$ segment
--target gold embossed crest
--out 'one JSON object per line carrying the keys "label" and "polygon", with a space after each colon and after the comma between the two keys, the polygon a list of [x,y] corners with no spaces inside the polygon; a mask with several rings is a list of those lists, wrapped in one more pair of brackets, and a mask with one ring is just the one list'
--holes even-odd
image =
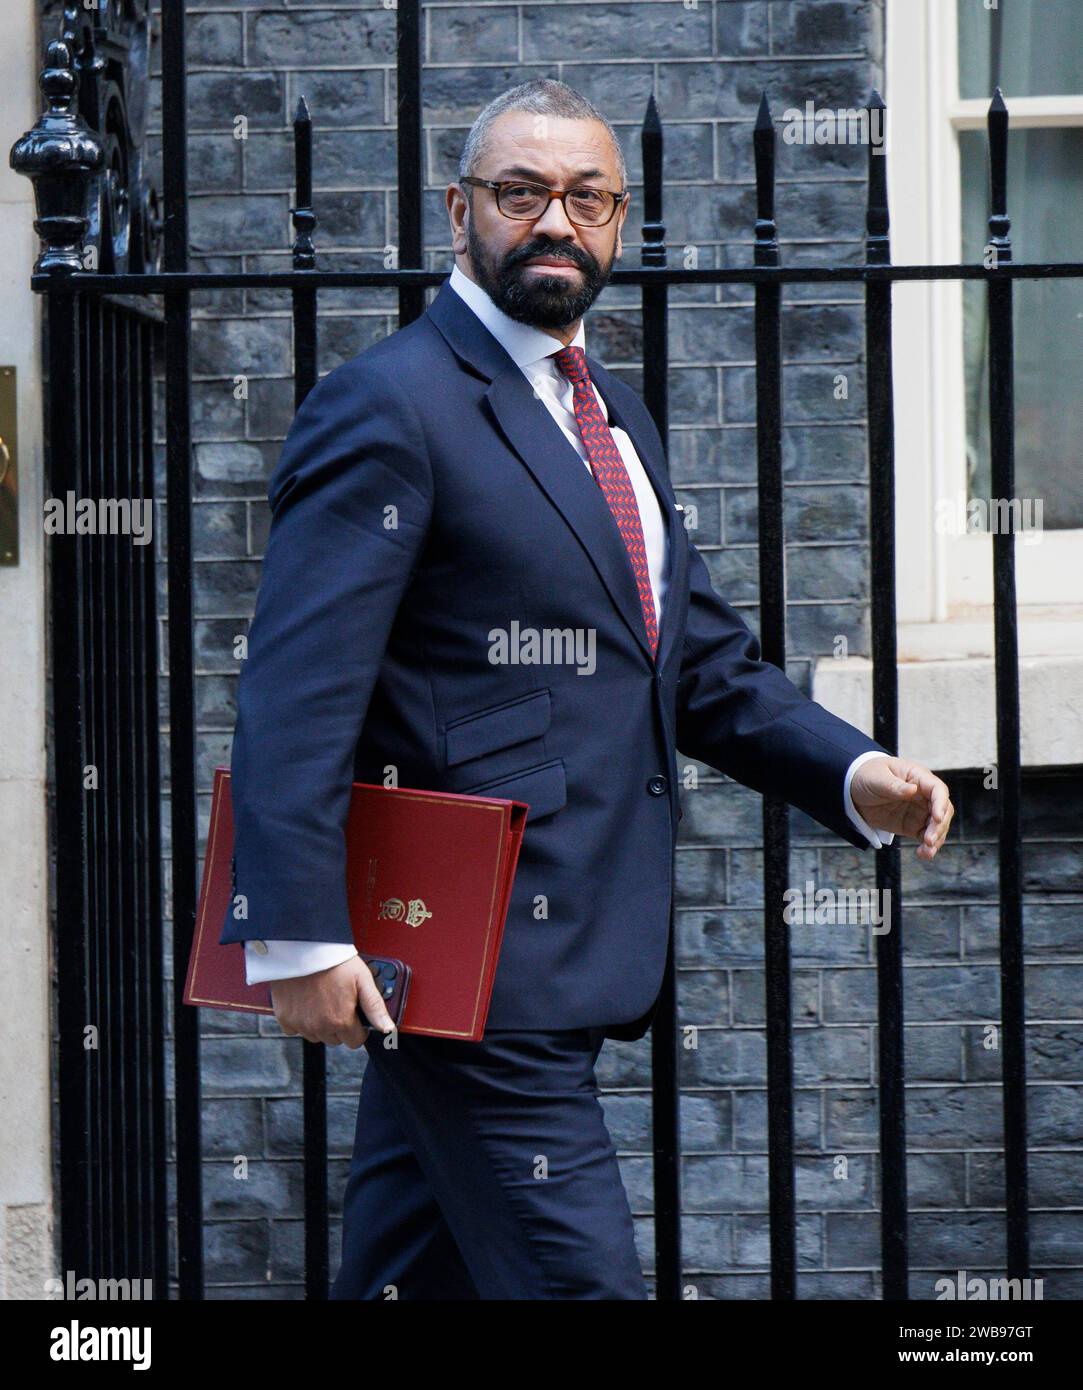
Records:
{"label": "gold embossed crest", "polygon": [[379,918],[405,922],[412,927],[418,926],[433,915],[426,907],[423,899],[411,899],[408,904],[397,898],[390,898],[380,902],[378,914]]}

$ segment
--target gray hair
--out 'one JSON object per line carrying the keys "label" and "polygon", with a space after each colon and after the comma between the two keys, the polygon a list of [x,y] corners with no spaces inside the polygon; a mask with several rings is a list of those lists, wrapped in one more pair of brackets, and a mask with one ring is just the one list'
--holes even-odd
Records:
{"label": "gray hair", "polygon": [[[590,119],[601,123],[609,133],[615,149],[621,189],[626,186],[626,166],[619,142],[609,121],[583,96],[565,83],[552,79],[534,79],[510,88],[489,102],[475,119],[467,136],[459,161],[458,180],[474,174],[485,152],[489,128],[496,119],[506,111],[515,110],[570,119]],[[465,190],[469,199],[471,189],[469,184]]]}

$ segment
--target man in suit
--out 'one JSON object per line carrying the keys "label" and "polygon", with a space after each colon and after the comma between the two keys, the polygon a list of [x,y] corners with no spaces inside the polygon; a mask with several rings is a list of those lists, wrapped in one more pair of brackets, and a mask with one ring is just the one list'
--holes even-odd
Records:
{"label": "man in suit", "polygon": [[[585,353],[582,317],[608,280],[628,209],[624,162],[608,121],[565,84],[541,79],[503,93],[475,121],[447,197],[455,266],[424,316],[322,378],[297,413],[269,487],[272,522],[239,697],[232,761],[237,890],[248,902],[244,920],[227,919],[222,941],[245,941],[249,981],[268,980],[284,1033],[368,1051],[334,1298],[641,1299],[647,1296],[612,1142],[601,1114],[593,1068],[604,1037],[641,1038],[650,1026],[666,958],[679,804],[676,748],[761,792],[780,795],[857,847],[912,835],[924,860],[937,854],[953,814],[946,786],[926,768],[891,753],[805,697],[761,656],[755,636],[713,588],[675,504],[661,438],[639,396]],[[385,782],[391,769],[397,784],[522,799],[530,808],[484,1039],[478,1043],[389,1032],[390,1019],[353,943],[347,914],[343,831],[352,781]]]}

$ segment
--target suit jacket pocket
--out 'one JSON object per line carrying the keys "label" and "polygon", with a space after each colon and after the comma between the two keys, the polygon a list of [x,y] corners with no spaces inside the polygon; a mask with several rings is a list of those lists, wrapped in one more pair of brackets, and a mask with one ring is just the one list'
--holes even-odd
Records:
{"label": "suit jacket pocket", "polygon": [[541,736],[549,726],[551,718],[550,690],[545,688],[455,720],[446,726],[446,760],[449,767]]}
{"label": "suit jacket pocket", "polygon": [[567,797],[564,760],[559,759],[472,787],[457,789],[465,793],[527,802],[529,807],[526,818],[527,822],[555,813],[566,805]]}

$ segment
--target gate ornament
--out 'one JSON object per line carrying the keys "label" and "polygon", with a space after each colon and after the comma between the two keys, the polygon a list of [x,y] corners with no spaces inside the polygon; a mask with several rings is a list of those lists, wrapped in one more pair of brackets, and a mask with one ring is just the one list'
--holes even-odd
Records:
{"label": "gate ornament", "polygon": [[39,273],[64,274],[87,270],[118,274],[151,272],[159,268],[161,225],[157,194],[145,179],[144,154],[150,35],[145,0],[100,0],[93,15],[70,1],[65,5],[60,38],[49,43],[41,85],[48,106],[32,129],[12,146],[10,166],[33,180],[38,213],[35,228],[46,245],[34,269]]}
{"label": "gate ornament", "polygon": [[14,145],[9,156],[10,167],[33,180],[38,214],[33,226],[46,245],[34,268],[39,273],[66,273],[83,270],[82,245],[89,225],[88,208],[91,181],[104,165],[104,149],[100,140],[73,109],[77,84],[68,43],[55,39],[47,48],[49,63],[41,76],[41,85],[49,106],[35,126]]}

